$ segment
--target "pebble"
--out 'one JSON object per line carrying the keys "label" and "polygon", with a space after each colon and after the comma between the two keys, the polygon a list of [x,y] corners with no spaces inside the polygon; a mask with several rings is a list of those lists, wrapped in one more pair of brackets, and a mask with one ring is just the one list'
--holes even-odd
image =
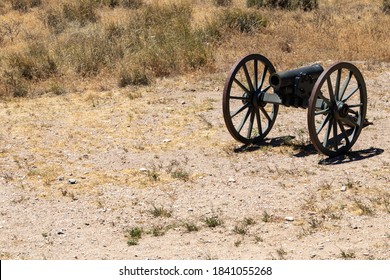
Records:
{"label": "pebble", "polygon": [[229,178],[228,182],[233,183],[235,183],[237,181],[233,178]]}
{"label": "pebble", "polygon": [[284,220],[291,222],[295,220],[294,217],[289,216],[284,218],[286,219]]}
{"label": "pebble", "polygon": [[168,143],[172,141],[171,139],[165,139],[164,138],[163,143]]}
{"label": "pebble", "polygon": [[140,168],[139,171],[142,172],[146,172],[149,171],[145,168]]}
{"label": "pebble", "polygon": [[347,186],[342,186],[340,190],[340,191],[345,192],[347,190]]}
{"label": "pebble", "polygon": [[77,182],[77,180],[72,178],[68,180],[69,184],[76,184]]}

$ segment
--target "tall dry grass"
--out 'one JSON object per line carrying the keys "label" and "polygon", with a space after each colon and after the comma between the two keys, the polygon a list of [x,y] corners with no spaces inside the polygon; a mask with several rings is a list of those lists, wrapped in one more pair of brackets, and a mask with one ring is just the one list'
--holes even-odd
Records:
{"label": "tall dry grass", "polygon": [[93,87],[104,82],[106,87],[151,84],[156,78],[189,73],[201,70],[205,73],[214,72],[226,72],[237,58],[247,53],[261,53],[269,58],[279,69],[289,68],[316,61],[339,60],[390,61],[390,53],[388,32],[390,24],[386,1],[346,0],[298,1],[314,3],[315,8],[290,10],[258,6],[248,7],[248,1],[242,0],[223,1],[207,0],[188,1],[120,0],[68,0],[64,1],[44,0],[4,0],[0,4],[0,97],[31,96],[55,90],[62,93],[78,84]]}

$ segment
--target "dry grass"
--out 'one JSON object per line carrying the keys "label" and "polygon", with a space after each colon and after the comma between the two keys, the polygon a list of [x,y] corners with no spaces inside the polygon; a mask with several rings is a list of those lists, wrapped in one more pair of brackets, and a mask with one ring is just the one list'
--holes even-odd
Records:
{"label": "dry grass", "polygon": [[[0,57],[1,63],[0,96],[7,97],[35,96],[48,92],[64,93],[74,90],[74,84],[96,88],[96,80],[106,80],[106,87],[134,85],[150,85],[156,78],[183,74],[202,69],[205,73],[226,71],[236,59],[246,53],[263,53],[280,69],[290,68],[316,61],[338,60],[379,61],[390,61],[388,28],[390,21],[387,2],[362,0],[358,1],[339,1],[327,0],[319,1],[319,7],[311,11],[261,8],[247,8],[247,1],[150,1],[108,1],[85,0],[81,1],[23,0],[9,0],[0,4]],[[61,84],[60,90],[54,85]]]}

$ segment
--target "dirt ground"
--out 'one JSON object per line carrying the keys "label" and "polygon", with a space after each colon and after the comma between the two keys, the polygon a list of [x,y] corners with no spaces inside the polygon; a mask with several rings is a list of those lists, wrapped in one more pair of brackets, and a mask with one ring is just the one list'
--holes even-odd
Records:
{"label": "dirt ground", "polygon": [[230,136],[223,122],[221,103],[225,73],[202,78],[197,75],[160,80],[153,87],[141,88],[108,89],[103,80],[97,83],[99,90],[75,87],[74,91],[57,97],[49,94],[36,98],[0,102],[0,259],[301,259],[390,259],[390,156],[389,152],[390,64],[356,62],[366,80],[369,101],[367,118],[375,123],[365,128],[350,153],[344,157],[330,159],[317,153],[310,144],[305,110],[281,107],[275,125],[263,145],[244,148]]}

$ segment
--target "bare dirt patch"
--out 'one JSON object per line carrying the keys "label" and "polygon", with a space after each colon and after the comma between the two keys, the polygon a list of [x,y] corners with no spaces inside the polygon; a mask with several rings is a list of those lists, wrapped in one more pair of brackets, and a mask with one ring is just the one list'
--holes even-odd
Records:
{"label": "bare dirt patch", "polygon": [[306,121],[306,110],[281,108],[275,125],[264,144],[257,146],[243,147],[232,139],[225,127],[221,110],[221,94],[225,73],[201,79],[191,76],[159,81],[154,87],[117,89],[108,91],[82,91],[60,96],[45,96],[28,100],[24,99],[0,103],[0,258],[5,259],[344,259],[390,259],[390,189],[389,122],[390,76],[389,65],[357,63],[366,78],[369,100],[367,117],[375,124],[364,129],[352,151],[344,157],[329,159],[316,153],[310,144]]}

